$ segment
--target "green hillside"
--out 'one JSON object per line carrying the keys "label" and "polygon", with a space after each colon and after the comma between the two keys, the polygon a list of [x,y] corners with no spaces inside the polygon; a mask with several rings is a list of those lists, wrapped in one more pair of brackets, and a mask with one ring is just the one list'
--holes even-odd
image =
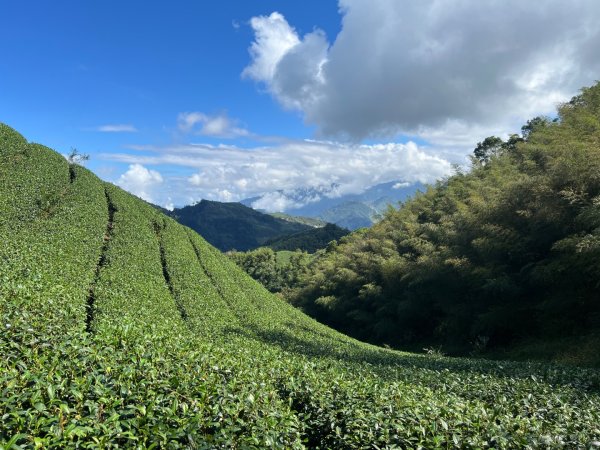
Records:
{"label": "green hillside", "polygon": [[316,322],[270,294],[195,233],[144,202],[99,179],[83,167],[70,166],[64,158],[46,147],[29,143],[9,127],[0,124],[0,444],[4,448],[557,448],[588,448],[600,441],[600,376],[597,371],[536,364],[501,363],[400,353],[359,343]]}
{"label": "green hillside", "polygon": [[505,356],[542,358],[600,366],[600,127],[600,84],[596,84],[559,107],[557,119],[535,118],[522,127],[522,135],[513,135],[507,141],[491,136],[478,144],[474,152],[470,171],[457,173],[403,204],[398,210],[388,210],[384,219],[370,229],[353,234],[312,266],[312,273],[303,280],[293,298],[294,302],[315,317],[355,337],[400,348],[443,347],[444,351],[465,355],[475,352]]}
{"label": "green hillside", "polygon": [[170,215],[182,224],[191,228],[200,234],[210,243],[222,251],[236,250],[244,251],[260,247],[268,240],[290,235],[300,232],[313,230],[312,226],[275,217],[255,210],[239,203],[227,203],[203,200],[197,204],[176,209]]}
{"label": "green hillside", "polygon": [[313,253],[320,249],[325,248],[329,242],[336,240],[336,241],[349,234],[349,231],[334,224],[329,223],[323,227],[303,231],[287,236],[280,237],[268,240],[263,245],[276,251],[289,250],[287,251],[301,250],[309,253]]}

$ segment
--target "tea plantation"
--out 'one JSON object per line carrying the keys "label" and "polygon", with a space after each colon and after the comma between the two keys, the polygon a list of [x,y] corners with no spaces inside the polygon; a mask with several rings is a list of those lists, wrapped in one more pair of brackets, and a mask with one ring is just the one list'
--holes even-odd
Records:
{"label": "tea plantation", "polygon": [[445,358],[440,356],[406,354],[362,344],[316,322],[270,294],[196,234],[140,200],[107,183],[48,148],[28,142],[11,128],[0,124],[0,448],[14,448],[441,448],[600,448],[600,374],[598,370],[546,365]]}

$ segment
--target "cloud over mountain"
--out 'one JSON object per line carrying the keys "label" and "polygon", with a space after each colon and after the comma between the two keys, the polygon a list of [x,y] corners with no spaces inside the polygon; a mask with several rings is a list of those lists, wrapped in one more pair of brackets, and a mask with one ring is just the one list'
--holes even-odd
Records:
{"label": "cloud over mountain", "polygon": [[[146,147],[144,152],[139,150],[131,154],[112,154],[103,156],[112,160],[131,164],[128,171],[119,180],[119,185],[132,187],[135,192],[151,195],[162,205],[168,201],[148,189],[162,182],[162,176],[144,167],[163,165],[176,166],[194,171],[186,177],[166,177],[160,191],[169,192],[176,205],[188,204],[201,198],[224,201],[237,201],[244,198],[281,190],[293,190],[308,187],[318,189],[334,185],[336,189],[326,191],[323,195],[334,196],[363,192],[367,188],[376,184],[395,181],[430,183],[450,173],[452,169],[450,162],[420,148],[414,142],[365,145],[358,145],[316,141],[290,141],[279,145],[249,148],[238,148],[233,146],[183,145],[158,148]],[[283,204],[280,198],[277,210],[300,206],[296,204]]]}

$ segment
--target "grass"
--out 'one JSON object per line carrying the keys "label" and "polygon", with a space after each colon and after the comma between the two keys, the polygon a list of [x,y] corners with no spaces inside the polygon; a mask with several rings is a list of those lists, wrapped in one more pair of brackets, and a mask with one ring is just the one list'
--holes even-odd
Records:
{"label": "grass", "polygon": [[0,378],[0,448],[534,448],[587,448],[600,439],[600,375],[597,370],[536,363],[498,362],[401,353],[360,343],[314,321],[267,292],[199,236],[136,198],[100,180],[84,168],[69,165],[63,157],[42,146],[30,144],[11,128],[0,125]]}

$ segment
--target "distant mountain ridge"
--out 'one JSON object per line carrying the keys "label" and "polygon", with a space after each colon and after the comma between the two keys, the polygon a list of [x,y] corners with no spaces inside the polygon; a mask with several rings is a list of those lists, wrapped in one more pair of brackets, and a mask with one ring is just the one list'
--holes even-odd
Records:
{"label": "distant mountain ridge", "polygon": [[[424,185],[420,183],[410,183],[399,181],[393,181],[372,186],[360,194],[335,195],[340,186],[333,184],[327,187],[309,188],[304,188],[287,191],[280,190],[275,192],[288,203],[292,205],[303,205],[286,209],[284,213],[294,216],[302,216],[319,219],[352,230],[364,227],[368,227],[379,220],[380,215],[384,212],[389,205],[395,205],[399,202],[405,200],[413,195],[419,190],[424,190]],[[260,209],[261,201],[267,194],[263,195],[242,200],[241,203],[247,206]]]}
{"label": "distant mountain ridge", "polygon": [[296,216],[278,212],[275,213],[270,213],[271,216],[288,221],[288,222],[299,223],[303,224],[308,225],[314,228],[321,228],[326,226],[329,223],[320,219],[300,216]]}
{"label": "distant mountain ridge", "polygon": [[351,230],[355,230],[359,228],[368,227],[374,223],[377,213],[375,209],[364,203],[356,201],[348,201],[332,207],[322,212],[320,216],[322,219]]}

